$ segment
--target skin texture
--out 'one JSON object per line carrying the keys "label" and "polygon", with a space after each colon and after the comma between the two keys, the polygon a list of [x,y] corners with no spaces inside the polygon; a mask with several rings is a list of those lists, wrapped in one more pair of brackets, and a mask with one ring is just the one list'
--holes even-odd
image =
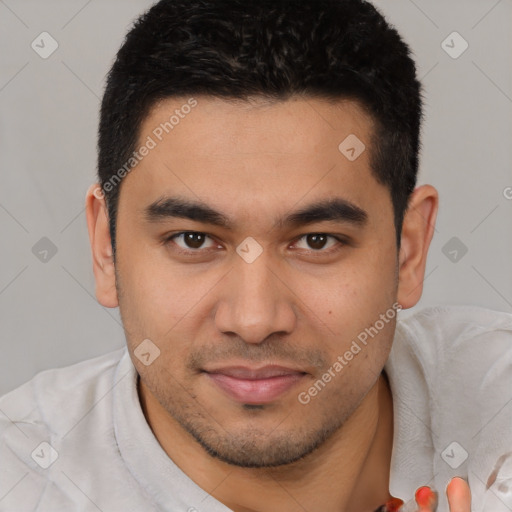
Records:
{"label": "skin texture", "polygon": [[[114,265],[105,203],[94,184],[88,191],[86,205],[97,297],[104,307],[119,307],[132,360],[140,375],[139,395],[146,419],[164,450],[187,475],[236,512],[279,510],[286,512],[310,510],[370,512],[390,498],[388,488],[393,432],[393,405],[389,387],[382,371],[392,345],[396,319],[391,320],[306,406],[299,402],[296,395],[309,389],[350,346],[360,333],[372,325],[397,302],[406,310],[416,304],[421,296],[428,249],[433,233],[438,206],[438,193],[430,184],[415,188],[403,225],[401,250],[397,252],[392,205],[388,189],[376,181],[369,169],[369,152],[373,121],[356,103],[296,97],[276,104],[257,99],[239,103],[197,96],[198,105],[122,180],[117,221],[117,251]],[[228,397],[201,369],[239,364],[256,368],[271,363],[299,369],[307,374],[291,389],[270,404],[250,408]],[[364,227],[329,220],[295,227],[279,225],[277,219],[308,204],[337,196],[350,201],[366,211],[369,219]],[[154,201],[170,195],[205,203],[227,216],[232,222],[231,229],[182,218],[148,220],[144,210]],[[171,98],[156,104],[142,125],[139,138],[141,143],[188,98]],[[349,161],[337,147],[350,134],[355,134],[368,148],[354,161]],[[132,352],[146,338],[159,348],[160,356],[147,367]],[[235,251],[246,237],[253,237],[263,249],[261,255],[249,264]],[[187,246],[183,238],[165,239],[188,230],[208,234],[199,250]],[[309,244],[305,235],[322,233],[346,238],[345,245],[330,237],[322,249]]]}

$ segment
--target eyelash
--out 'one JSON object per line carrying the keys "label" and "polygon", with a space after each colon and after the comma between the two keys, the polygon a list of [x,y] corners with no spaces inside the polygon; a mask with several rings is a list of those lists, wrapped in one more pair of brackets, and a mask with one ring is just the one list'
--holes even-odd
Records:
{"label": "eyelash", "polygon": [[[312,232],[301,235],[295,239],[294,244],[310,235],[323,235],[335,240],[339,243],[336,247],[325,250],[321,249],[316,250],[312,249],[308,252],[311,254],[321,254],[325,255],[334,253],[340,250],[344,246],[348,245],[348,242],[343,237],[321,232]],[[169,236],[165,237],[163,241],[164,245],[171,243],[175,245],[174,239],[186,234],[197,234],[204,235],[213,240],[215,239],[206,233],[197,231],[184,231],[175,233]],[[195,250],[191,249],[187,250],[177,245],[177,250],[178,254],[189,255],[196,255],[203,254],[209,250],[207,249],[197,249]]]}

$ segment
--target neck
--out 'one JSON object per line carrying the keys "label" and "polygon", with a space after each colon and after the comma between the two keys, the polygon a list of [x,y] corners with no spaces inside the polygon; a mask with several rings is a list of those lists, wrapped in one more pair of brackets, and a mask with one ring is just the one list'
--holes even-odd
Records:
{"label": "neck", "polygon": [[389,491],[389,477],[393,438],[393,419],[392,396],[387,379],[383,372],[352,415],[336,433],[314,452],[294,463],[284,466],[269,468],[242,468],[230,465],[210,456],[161,406],[140,381],[139,395],[143,411],[154,434],[164,450],[177,466],[202,488],[235,512],[264,512],[270,510],[279,510],[283,512],[302,512],[306,510],[323,510],[327,512],[371,512],[391,498]]}

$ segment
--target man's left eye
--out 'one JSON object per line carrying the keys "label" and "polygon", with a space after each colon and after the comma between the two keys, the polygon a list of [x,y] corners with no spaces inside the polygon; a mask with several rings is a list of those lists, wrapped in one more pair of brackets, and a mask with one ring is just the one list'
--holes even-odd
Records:
{"label": "man's left eye", "polygon": [[[308,250],[319,251],[325,249],[329,249],[338,244],[343,244],[342,240],[332,235],[321,233],[313,233],[305,235],[298,239],[299,241],[304,240],[309,247],[304,248]],[[331,239],[331,243],[332,244],[328,245],[328,239]]]}

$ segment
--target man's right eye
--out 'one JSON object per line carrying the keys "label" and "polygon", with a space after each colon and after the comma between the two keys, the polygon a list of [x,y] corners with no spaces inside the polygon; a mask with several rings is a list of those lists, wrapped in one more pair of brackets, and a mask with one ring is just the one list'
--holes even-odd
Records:
{"label": "man's right eye", "polygon": [[[166,237],[165,241],[166,243],[171,242],[175,244],[185,252],[200,252],[200,249],[207,249],[211,248],[215,246],[215,242],[206,234],[201,232],[189,231],[182,232],[176,233],[170,236]],[[203,245],[207,239],[211,240],[210,246],[205,248]]]}

